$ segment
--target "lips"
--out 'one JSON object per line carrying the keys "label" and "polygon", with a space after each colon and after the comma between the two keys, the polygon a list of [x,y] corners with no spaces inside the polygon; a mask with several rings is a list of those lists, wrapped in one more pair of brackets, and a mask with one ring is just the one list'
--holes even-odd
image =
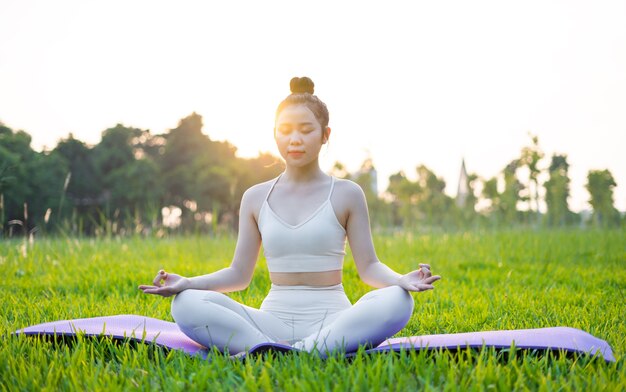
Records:
{"label": "lips", "polygon": [[300,156],[304,154],[304,151],[296,150],[292,150],[294,151],[288,151],[288,155],[295,156]]}

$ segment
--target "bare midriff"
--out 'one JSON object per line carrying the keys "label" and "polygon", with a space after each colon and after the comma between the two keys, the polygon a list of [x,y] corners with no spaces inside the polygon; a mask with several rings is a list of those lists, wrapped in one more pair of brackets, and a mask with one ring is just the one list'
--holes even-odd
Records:
{"label": "bare midriff", "polygon": [[334,271],[312,272],[270,272],[270,279],[273,284],[282,286],[297,285],[320,286],[333,286],[341,283],[342,279],[342,270],[332,270]]}

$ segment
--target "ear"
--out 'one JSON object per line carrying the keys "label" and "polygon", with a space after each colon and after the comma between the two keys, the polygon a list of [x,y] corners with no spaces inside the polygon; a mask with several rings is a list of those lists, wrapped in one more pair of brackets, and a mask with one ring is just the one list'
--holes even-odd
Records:
{"label": "ear", "polygon": [[325,131],[323,133],[323,137],[322,142],[323,144],[327,143],[331,132],[331,128],[330,127],[326,127]]}

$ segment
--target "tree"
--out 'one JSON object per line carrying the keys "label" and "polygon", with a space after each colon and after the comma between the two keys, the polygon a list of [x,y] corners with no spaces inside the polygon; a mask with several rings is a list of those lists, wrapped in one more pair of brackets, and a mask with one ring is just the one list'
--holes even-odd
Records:
{"label": "tree", "polygon": [[33,158],[28,164],[27,172],[31,173],[29,180],[33,191],[28,198],[28,214],[33,226],[45,227],[48,222],[45,218],[47,210],[50,210],[50,214],[58,208],[62,196],[67,170],[67,162],[61,157],[56,154],[43,152],[41,153],[36,153]]}
{"label": "tree", "polygon": [[531,145],[523,148],[521,152],[520,162],[520,166],[526,166],[529,171],[529,185],[528,183],[529,201],[530,209],[535,211],[538,219],[539,215],[539,186],[540,188],[539,177],[541,170],[538,165],[545,155],[539,146],[538,137],[530,134],[531,140]]}
{"label": "tree", "polygon": [[549,168],[549,180],[544,184],[546,191],[545,199],[547,208],[546,217],[547,224],[551,226],[561,226],[565,225],[571,221],[572,214],[568,207],[569,189],[570,180],[568,176],[568,171],[569,165],[566,155],[553,154]]}
{"label": "tree", "polygon": [[[181,120],[176,128],[171,130],[166,136],[166,142],[163,154],[160,158],[159,162],[165,186],[165,205],[175,205],[183,210],[183,221],[193,222],[197,213],[211,211],[213,218],[219,220],[221,216],[232,216],[237,212],[233,210],[237,204],[233,200],[238,181],[237,175],[238,171],[235,154],[236,148],[229,143],[212,141],[208,136],[202,133],[202,117],[195,113]],[[185,205],[197,206],[198,212],[185,207]]]}
{"label": "tree", "polygon": [[428,223],[438,225],[447,223],[450,217],[450,211],[454,203],[453,199],[444,193],[446,184],[444,179],[438,176],[424,165],[419,165],[417,168],[419,191],[417,202],[418,209]]}
{"label": "tree", "polygon": [[29,171],[32,162],[35,158],[36,152],[31,149],[31,137],[25,132],[20,130],[15,132],[8,127],[0,123],[0,169],[3,173],[2,199],[3,203],[2,217],[6,220],[2,222],[2,228],[7,221],[20,221],[25,230],[27,224],[32,227],[33,219],[28,219],[26,211],[25,204],[28,205],[30,197],[33,193],[32,182],[32,175]]}
{"label": "tree", "polygon": [[107,179],[110,195],[110,202],[113,207],[121,212],[121,223],[131,231],[140,232],[144,227],[155,223],[160,215],[161,202],[163,191],[157,164],[150,159],[143,158],[130,162],[108,174]]}
{"label": "tree", "polygon": [[527,200],[522,195],[524,189],[523,184],[517,179],[517,171],[520,166],[520,160],[514,159],[503,169],[502,173],[504,181],[504,190],[499,193],[498,186],[498,178],[494,177],[483,183],[483,187],[482,196],[491,202],[489,213],[497,224],[512,224],[520,222],[519,212],[517,208],[518,202]]}
{"label": "tree", "polygon": [[418,184],[407,179],[403,171],[401,171],[390,176],[387,191],[392,200],[392,219],[395,226],[413,227],[420,218],[416,207],[417,195],[421,190]]}
{"label": "tree", "polygon": [[80,222],[77,229],[89,233],[93,232],[95,223],[98,219],[98,212],[104,204],[102,177],[96,167],[93,150],[83,142],[77,139],[70,133],[67,138],[59,141],[52,154],[62,157],[67,163],[67,171],[65,175],[68,182],[62,197],[65,202],[60,202],[57,208],[53,209],[52,219],[59,223],[67,219],[74,219]]}
{"label": "tree", "polygon": [[62,193],[64,178],[67,168],[65,160],[54,154],[44,152],[40,153],[33,150],[30,145],[32,137],[23,131],[14,132],[9,128],[0,124],[0,171],[2,177],[0,181],[0,187],[2,203],[2,226],[7,221],[13,220],[21,223],[25,232],[40,228],[45,222],[46,210],[51,210],[57,206]]}
{"label": "tree", "polygon": [[590,170],[587,177],[587,183],[585,186],[590,195],[589,202],[593,209],[592,221],[594,225],[599,226],[606,227],[618,225],[620,217],[619,213],[614,206],[613,193],[613,188],[617,185],[612,175],[608,169],[603,170]]}
{"label": "tree", "polygon": [[523,185],[519,180],[517,176],[517,171],[521,165],[520,160],[513,160],[503,169],[505,187],[502,196],[502,210],[505,223],[512,224],[520,222],[520,215],[517,207],[519,202],[527,201],[527,198],[522,195],[525,189]]}
{"label": "tree", "polygon": [[148,225],[158,224],[162,207],[174,204],[184,211],[184,228],[192,228],[208,222],[208,215],[212,214],[214,227],[219,222],[230,229],[237,226],[237,214],[242,195],[250,186],[277,176],[285,168],[281,161],[268,153],[252,159],[240,159],[235,156],[236,148],[227,142],[212,141],[202,133],[202,117],[194,113],[180,121],[178,127],[163,135],[152,136],[149,131],[130,127],[119,124],[104,131],[100,142],[92,148],[71,135],[59,142],[52,152],[37,153],[30,148],[31,137],[24,131],[15,132],[0,123],[0,224],[13,219],[27,229],[52,220],[63,224],[62,228],[78,233],[95,234],[106,229],[107,233],[140,232]]}
{"label": "tree", "polygon": [[489,201],[490,205],[489,206],[488,213],[492,215],[497,217],[499,213],[500,207],[500,194],[498,190],[498,177],[493,177],[488,180],[483,180],[482,195],[483,198]]}

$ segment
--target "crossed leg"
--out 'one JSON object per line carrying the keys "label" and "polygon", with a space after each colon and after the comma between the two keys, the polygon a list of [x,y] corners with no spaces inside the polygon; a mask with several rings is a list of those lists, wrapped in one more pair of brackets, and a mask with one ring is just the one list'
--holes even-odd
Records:
{"label": "crossed leg", "polygon": [[289,335],[291,328],[278,318],[269,313],[241,304],[225,295],[214,291],[196,290],[185,290],[178,294],[172,302],[171,312],[174,319],[182,332],[193,340],[207,347],[215,346],[221,351],[228,351],[235,353],[249,349],[255,345],[261,343],[278,341],[280,337]]}
{"label": "crossed leg", "polygon": [[[195,341],[207,347],[216,346],[219,350],[234,353],[246,350],[260,343],[276,342],[293,334],[292,327],[270,313],[241,304],[225,295],[217,292],[201,290],[185,290],[177,295],[172,303],[172,315],[182,332]],[[398,286],[392,286],[369,292],[359,299],[352,307],[336,313],[323,322],[318,330],[301,340],[294,343],[292,347],[306,351],[317,351],[323,354],[338,349],[353,351],[363,344],[378,345],[402,329],[410,319],[414,307],[413,299],[409,293]]]}
{"label": "crossed leg", "polygon": [[408,322],[413,311],[414,303],[412,296],[405,290],[398,286],[390,286],[369,292],[362,297],[351,307],[340,312],[318,331],[293,344],[294,348],[309,351],[318,351],[323,354],[339,349],[349,352],[357,349],[359,345],[372,345],[376,346],[402,329]]}

